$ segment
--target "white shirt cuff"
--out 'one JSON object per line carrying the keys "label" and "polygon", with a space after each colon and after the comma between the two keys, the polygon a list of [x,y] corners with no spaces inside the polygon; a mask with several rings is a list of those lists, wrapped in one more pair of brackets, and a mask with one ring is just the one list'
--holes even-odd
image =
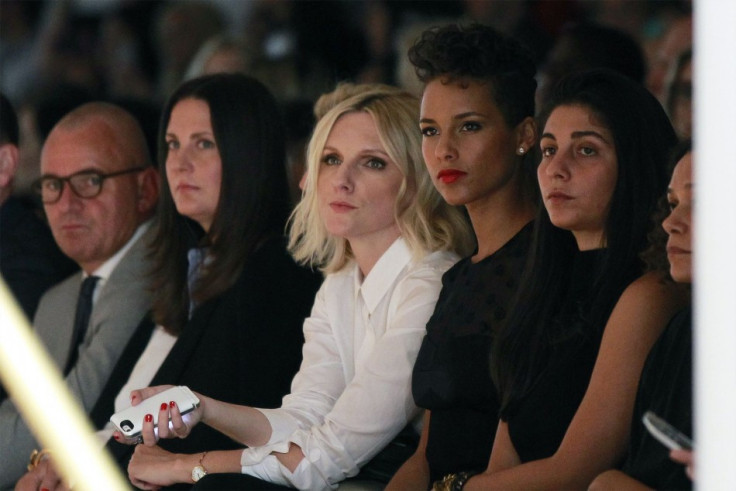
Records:
{"label": "white shirt cuff", "polygon": [[249,449],[245,449],[241,457],[241,472],[271,483],[303,490],[313,491],[334,489],[338,486],[330,486],[323,477],[307,458],[303,458],[292,474],[271,452],[283,453],[288,451],[289,442],[283,442],[279,444]]}
{"label": "white shirt cuff", "polygon": [[288,439],[291,434],[299,428],[294,418],[281,409],[269,409],[255,408],[259,411],[267,418],[271,427],[272,431],[270,438],[266,445],[271,445],[278,442],[282,442]]}
{"label": "white shirt cuff", "polygon": [[281,469],[285,469],[280,463],[276,457],[272,455],[267,455],[257,463],[248,464],[245,455],[249,449],[245,450],[241,459],[241,470],[242,474],[250,475],[262,480],[283,486],[290,486]]}

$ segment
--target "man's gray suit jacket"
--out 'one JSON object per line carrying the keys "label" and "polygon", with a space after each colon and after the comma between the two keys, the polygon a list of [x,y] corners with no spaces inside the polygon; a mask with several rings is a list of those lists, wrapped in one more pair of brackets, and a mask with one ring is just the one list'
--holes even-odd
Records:
{"label": "man's gray suit jacket", "polygon": [[[79,353],[77,362],[66,378],[67,387],[88,414],[92,409],[128,341],[151,307],[151,295],[147,285],[148,262],[146,258],[146,245],[150,236],[150,231],[138,238],[112,272],[99,293],[91,314],[89,326]],[[61,372],[69,355],[77,299],[83,275],[78,273],[57,284],[44,294],[40,301],[33,325],[36,332]],[[25,472],[31,450],[39,446],[10,399],[6,399],[0,406],[0,489],[12,489],[17,481]],[[49,401],[48,408],[54,407],[54,401]]]}

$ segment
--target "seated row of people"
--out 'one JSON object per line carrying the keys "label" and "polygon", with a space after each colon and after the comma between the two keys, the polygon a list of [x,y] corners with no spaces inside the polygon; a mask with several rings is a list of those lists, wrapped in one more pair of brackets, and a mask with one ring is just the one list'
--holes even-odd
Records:
{"label": "seated row of people", "polygon": [[[273,98],[261,83],[243,76],[218,76],[185,84],[172,98],[162,130],[161,193],[154,223],[131,238],[137,224],[152,213],[159,191],[159,174],[149,165],[142,134],[130,115],[110,104],[92,103],[72,111],[55,128],[43,149],[39,187],[52,232],[64,251],[79,262],[86,277],[112,270],[108,283],[98,285],[87,332],[75,343],[71,342],[75,300],[82,274],[61,285],[66,296],[56,303],[54,289],[43,297],[34,325],[38,334],[53,351],[58,365],[67,365],[71,350],[79,352],[66,381],[101,430],[113,412],[129,405],[129,391],[149,384],[174,383],[208,391],[231,403],[277,406],[299,366],[303,341],[302,326],[320,282],[320,275],[296,264],[286,251],[282,231],[290,208],[284,166],[283,126]],[[34,443],[11,402],[6,401],[0,422],[9,458],[0,463],[1,488],[12,486],[23,471]],[[202,426],[185,448],[236,447],[231,439]],[[110,429],[101,434],[116,457],[125,463],[133,449],[113,442]],[[46,302],[56,315],[52,321],[44,312]],[[86,251],[94,261],[84,262]],[[152,309],[153,323],[145,314]],[[124,249],[125,240],[134,245]]]}
{"label": "seated row of people", "polygon": [[[244,75],[212,75],[186,82],[168,99],[158,140],[162,195],[148,244],[155,323],[134,332],[117,365],[103,378],[111,382],[91,398],[98,424],[125,405],[155,397],[170,384],[187,385],[197,392],[202,406],[183,417],[171,401],[161,401],[157,427],[149,413],[142,423],[142,441],[128,441],[116,430],[108,446],[135,486],[144,489],[195,485],[195,489],[332,488],[353,477],[388,484],[388,489],[586,488],[600,472],[618,467],[626,456],[630,429],[639,430],[635,415],[647,395],[643,379],[636,411],[637,386],[648,352],[672,317],[688,303],[687,292],[658,271],[646,272],[641,259],[658,202],[668,188],[668,156],[677,140],[666,114],[655,98],[637,83],[605,69],[566,76],[535,122],[535,65],[527,51],[514,40],[483,26],[428,29],[408,54],[425,86],[422,100],[387,86],[341,87],[321,101],[323,109],[309,145],[304,193],[289,221],[289,245],[279,239],[287,213],[282,134],[274,104],[266,88]],[[90,214],[116,181],[101,185],[114,174],[132,186],[150,170],[130,168],[129,177],[79,154],[64,167],[42,166],[41,188],[50,222],[58,202]],[[43,460],[18,481],[17,489],[53,489],[60,479],[50,460]],[[97,194],[85,193],[77,172],[97,172]],[[81,120],[78,113],[113,111],[95,104],[65,118]],[[87,333],[78,352],[81,363],[95,334]],[[315,275],[294,261],[326,273],[318,292]],[[74,145],[108,151],[99,138]],[[419,445],[410,437],[422,418]],[[83,267],[86,276],[95,274],[100,264]],[[673,181],[669,194],[682,192]]]}

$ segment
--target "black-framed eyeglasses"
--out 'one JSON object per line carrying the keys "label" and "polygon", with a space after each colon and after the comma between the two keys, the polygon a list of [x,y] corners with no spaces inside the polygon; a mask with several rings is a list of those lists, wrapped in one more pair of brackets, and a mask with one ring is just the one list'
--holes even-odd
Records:
{"label": "black-framed eyeglasses", "polygon": [[41,197],[41,201],[45,204],[52,204],[58,202],[62,194],[64,186],[64,182],[68,182],[69,186],[76,196],[85,199],[90,199],[97,196],[101,193],[104,180],[109,178],[144,170],[146,167],[140,166],[106,174],[91,170],[86,170],[78,172],[66,177],[60,177],[53,175],[45,175],[41,177],[34,182],[34,187]]}

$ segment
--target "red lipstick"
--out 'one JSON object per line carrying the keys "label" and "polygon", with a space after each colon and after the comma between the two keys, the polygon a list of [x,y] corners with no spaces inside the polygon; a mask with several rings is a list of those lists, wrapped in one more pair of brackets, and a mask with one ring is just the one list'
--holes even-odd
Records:
{"label": "red lipstick", "polygon": [[454,169],[446,169],[438,172],[437,178],[444,183],[448,184],[456,181],[465,175],[467,173]]}

